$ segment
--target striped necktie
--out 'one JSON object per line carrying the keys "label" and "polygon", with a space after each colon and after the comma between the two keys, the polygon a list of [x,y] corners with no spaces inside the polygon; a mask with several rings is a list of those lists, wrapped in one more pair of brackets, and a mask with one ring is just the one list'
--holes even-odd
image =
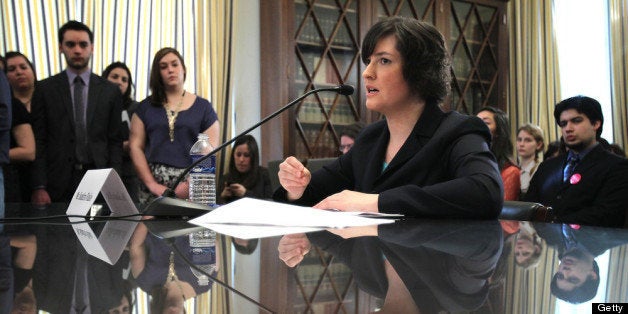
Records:
{"label": "striped necktie", "polygon": [[77,160],[81,163],[88,163],[87,150],[87,144],[85,107],[83,97],[84,82],[80,76],[77,76],[74,81],[74,115],[75,121],[76,153]]}
{"label": "striped necktie", "polygon": [[574,170],[576,166],[579,161],[579,156],[574,154],[575,155],[570,155],[567,161],[567,163],[564,169],[563,176],[563,180],[564,182],[568,181],[571,176],[574,172]]}

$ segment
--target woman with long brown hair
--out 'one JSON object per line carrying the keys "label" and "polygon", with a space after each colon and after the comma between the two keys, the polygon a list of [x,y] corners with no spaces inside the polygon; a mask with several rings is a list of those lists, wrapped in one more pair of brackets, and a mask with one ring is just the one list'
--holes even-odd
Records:
{"label": "woman with long brown hair", "polygon": [[[215,148],[218,144],[219,132],[219,124],[217,114],[208,100],[185,90],[186,69],[184,59],[175,48],[162,48],[155,55],[152,65],[149,84],[152,94],[140,103],[131,121],[130,152],[136,171],[142,183],[139,196],[141,204],[148,202],[157,196],[161,196],[168,187],[192,162],[189,152],[199,133],[208,134],[210,142]],[[183,182],[175,188],[175,195],[180,198],[188,198],[188,182]]]}

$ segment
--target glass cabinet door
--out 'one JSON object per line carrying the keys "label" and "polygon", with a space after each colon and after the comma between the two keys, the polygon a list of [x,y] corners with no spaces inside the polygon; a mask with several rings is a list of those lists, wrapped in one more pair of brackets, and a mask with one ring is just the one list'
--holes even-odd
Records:
{"label": "glass cabinet door", "polygon": [[294,149],[297,158],[333,157],[338,155],[339,138],[343,128],[360,120],[360,111],[357,92],[359,82],[359,62],[358,11],[359,1],[338,1],[328,0],[324,1],[296,0],[295,5],[295,80],[294,85],[298,95],[313,89],[336,86],[340,84],[348,84],[357,88],[354,95],[347,96],[328,92],[324,92],[308,96],[297,107],[295,116]]}
{"label": "glass cabinet door", "polygon": [[467,1],[451,0],[450,32],[449,41],[452,58],[453,76],[451,99],[451,109],[470,114],[474,114],[481,108],[485,106],[502,107],[506,104],[500,104],[500,91],[499,84],[505,84],[505,78],[500,77],[500,56],[500,51],[498,43],[501,20],[500,7],[496,5],[488,5],[472,3]]}
{"label": "glass cabinet door", "polygon": [[410,17],[431,23],[434,25],[436,24],[436,17],[435,12],[436,0],[378,0],[376,5],[377,15],[378,17],[399,16]]}

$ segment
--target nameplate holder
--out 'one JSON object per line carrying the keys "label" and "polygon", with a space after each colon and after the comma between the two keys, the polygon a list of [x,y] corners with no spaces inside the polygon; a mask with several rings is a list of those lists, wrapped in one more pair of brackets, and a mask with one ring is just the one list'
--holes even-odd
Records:
{"label": "nameplate holder", "polygon": [[73,222],[72,226],[81,244],[89,254],[112,265],[118,261],[140,218],[139,216],[128,217],[123,220],[113,220],[107,221],[98,237],[88,222],[87,217],[99,194],[101,193],[111,213],[110,218],[133,215],[139,213],[116,170],[108,169],[87,170],[74,194],[67,211],[68,219]]}

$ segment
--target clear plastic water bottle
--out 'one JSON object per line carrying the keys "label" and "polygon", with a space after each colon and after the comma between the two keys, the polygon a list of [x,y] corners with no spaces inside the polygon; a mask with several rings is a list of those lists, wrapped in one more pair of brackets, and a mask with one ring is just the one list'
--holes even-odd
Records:
{"label": "clear plastic water bottle", "polygon": [[[215,175],[216,171],[215,160],[216,162],[215,156],[214,154],[192,169],[191,170],[189,178],[189,197],[190,201],[201,204],[212,206],[216,205],[216,188]],[[198,141],[191,147],[190,154],[193,162],[195,162],[213,150],[212,146],[209,142],[209,138],[206,134],[202,133],[198,135]]]}
{"label": "clear plastic water bottle", "polygon": [[[216,171],[215,156],[213,155],[204,161],[191,169],[189,180],[189,199],[193,202],[210,206],[216,206],[216,188],[215,175]],[[216,254],[216,235],[214,231],[208,229],[195,232],[189,235],[189,239],[191,260],[195,265],[207,273],[211,274],[217,271]],[[209,142],[209,138],[206,134],[202,133],[198,135],[198,140],[191,148],[190,153],[193,163],[203,157],[213,150],[212,146]],[[197,278],[199,286],[205,286],[209,284],[209,277],[202,273],[191,267],[192,271]]]}
{"label": "clear plastic water bottle", "polygon": [[[216,256],[216,248],[215,244],[216,236],[215,232],[208,229],[195,232],[189,235],[190,250],[191,260],[193,264],[208,274],[212,274],[217,271]],[[209,277],[201,272],[192,267],[190,267],[198,281],[198,286],[205,286],[209,285]]]}

